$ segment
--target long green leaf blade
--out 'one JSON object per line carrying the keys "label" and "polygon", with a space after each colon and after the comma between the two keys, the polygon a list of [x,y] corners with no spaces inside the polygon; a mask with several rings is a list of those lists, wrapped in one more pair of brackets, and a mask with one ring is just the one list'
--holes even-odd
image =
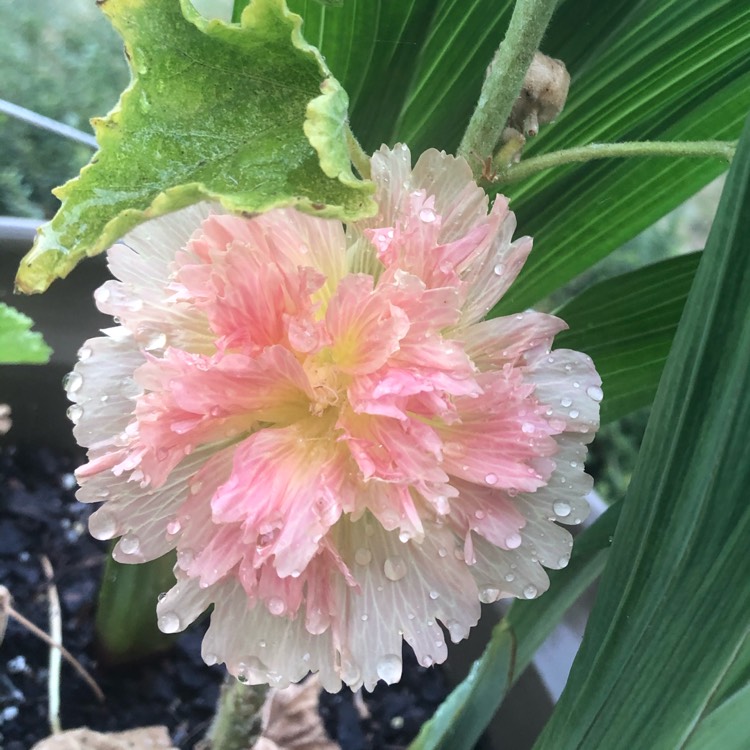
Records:
{"label": "long green leaf blade", "polygon": [[601,423],[608,423],[652,402],[700,259],[700,253],[692,253],[662,261],[626,274],[620,275],[592,286],[554,313],[568,323],[570,329],[558,335],[554,345],[586,352],[592,357],[602,378],[605,396],[601,411]]}
{"label": "long green leaf blade", "polygon": [[[750,518],[747,491],[750,480],[750,445],[747,440],[750,406],[747,378],[750,371],[750,268],[745,240],[750,232],[750,123],[748,119],[721,201],[720,206],[663,375],[648,428],[592,616],[566,688],[537,746],[540,750],[575,748],[629,748],[641,746],[647,734],[649,747],[681,748],[707,709],[717,688],[733,667],[750,630],[750,557],[747,553]],[[746,718],[742,721],[747,735],[750,725]]]}

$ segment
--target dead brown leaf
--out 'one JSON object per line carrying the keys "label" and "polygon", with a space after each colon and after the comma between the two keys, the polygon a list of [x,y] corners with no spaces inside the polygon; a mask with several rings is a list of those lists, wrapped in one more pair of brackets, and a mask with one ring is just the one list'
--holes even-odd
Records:
{"label": "dead brown leaf", "polygon": [[263,709],[263,731],[261,736],[253,747],[253,750],[341,750],[340,746],[328,737],[318,710],[319,697],[321,689],[317,678],[312,677],[301,684],[290,686],[282,690],[271,691]]}
{"label": "dead brown leaf", "polygon": [[172,745],[166,726],[154,726],[135,729],[117,733],[100,733],[85,728],[72,730],[53,735],[37,743],[31,750],[179,750]]}

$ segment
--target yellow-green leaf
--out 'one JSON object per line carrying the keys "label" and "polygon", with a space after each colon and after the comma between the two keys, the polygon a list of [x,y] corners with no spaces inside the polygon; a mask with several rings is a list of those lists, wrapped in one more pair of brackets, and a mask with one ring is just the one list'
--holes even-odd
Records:
{"label": "yellow-green leaf", "polygon": [[51,222],[42,227],[32,250],[22,261],[16,282],[21,291],[43,292],[55,278],[66,276],[83,257],[101,252],[137,223],[204,199],[217,200],[232,211],[258,212],[286,204],[320,216],[352,219],[373,213],[372,186],[353,177],[343,135],[347,106],[347,95],[329,72],[317,50],[306,43],[300,32],[301,18],[289,11],[284,0],[255,0],[243,13],[241,26],[203,18],[187,0],[104,0],[100,5],[124,40],[133,78],[116,108],[105,118],[94,122],[100,149],[80,175],[56,191],[63,204]]}

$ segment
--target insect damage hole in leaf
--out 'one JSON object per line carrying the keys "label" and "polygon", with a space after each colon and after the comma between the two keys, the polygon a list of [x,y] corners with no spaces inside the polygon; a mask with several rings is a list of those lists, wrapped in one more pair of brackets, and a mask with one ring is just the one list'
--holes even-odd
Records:
{"label": "insect damage hole in leaf", "polygon": [[22,261],[16,286],[25,293],[43,292],[55,278],[66,276],[83,257],[100,253],[136,224],[204,199],[218,200],[228,210],[257,212],[288,205],[318,215],[350,220],[372,214],[371,184],[357,180],[351,171],[345,134],[348,100],[345,92],[328,71],[318,51],[303,40],[300,17],[288,11],[285,0],[256,0],[244,10],[241,27],[203,18],[187,0],[107,0],[101,6],[124,40],[133,79],[115,108],[106,118],[93,121],[100,149],[80,175],[55,191],[63,204],[52,221],[41,228],[31,251]]}

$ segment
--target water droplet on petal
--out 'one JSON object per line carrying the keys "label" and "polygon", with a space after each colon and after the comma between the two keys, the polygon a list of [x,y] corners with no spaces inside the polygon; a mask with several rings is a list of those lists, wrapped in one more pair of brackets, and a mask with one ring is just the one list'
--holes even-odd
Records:
{"label": "water droplet on petal", "polygon": [[392,654],[388,654],[379,659],[376,666],[376,670],[379,678],[383,680],[388,684],[393,684],[399,681],[402,673],[402,660],[398,655]]}
{"label": "water droplet on petal", "polygon": [[510,535],[505,539],[506,548],[511,549],[515,549],[521,546],[522,542],[522,538],[520,534],[514,533]]}
{"label": "water droplet on petal", "polygon": [[406,531],[401,531],[399,534],[399,540],[403,543],[407,543],[411,538],[410,534]]}
{"label": "water droplet on petal", "polygon": [[297,569],[295,569],[291,571],[291,577],[294,578],[299,578],[301,574],[301,571]]}
{"label": "water droplet on petal", "polygon": [[563,407],[566,408],[571,406],[572,404],[572,399],[568,397],[563,397],[560,402]]}
{"label": "water droplet on petal", "polygon": [[119,543],[119,547],[122,552],[127,555],[132,555],[137,554],[140,548],[140,540],[135,534],[126,534],[121,539]]}
{"label": "water droplet on petal", "polygon": [[535,425],[529,422],[524,422],[521,427],[522,431],[526,434],[533,434],[535,431]]}
{"label": "water droplet on petal", "polygon": [[515,580],[515,576],[514,574],[509,572],[505,575],[505,579],[507,582],[511,582]]}
{"label": "water droplet on petal", "polygon": [[569,562],[570,558],[567,556],[563,556],[559,558],[558,563],[559,568],[563,568],[567,566]]}
{"label": "water droplet on petal", "polygon": [[367,621],[368,619],[368,615],[365,613],[363,613],[360,619],[363,621]]}
{"label": "water droplet on petal", "polygon": [[157,623],[160,630],[164,633],[175,633],[179,631],[181,626],[181,622],[179,616],[173,612],[168,612],[159,616]]}
{"label": "water droplet on petal", "polygon": [[106,511],[98,511],[89,518],[89,531],[94,538],[100,540],[108,540],[113,538],[117,533],[117,521],[115,516]]}
{"label": "water droplet on petal", "polygon": [[401,579],[406,575],[407,569],[403,558],[396,556],[386,559],[384,566],[384,575],[390,580],[395,582]]}
{"label": "water droplet on petal", "polygon": [[371,561],[372,555],[369,549],[365,548],[358,548],[355,553],[355,562],[359,565],[364,566],[368,565]]}
{"label": "water droplet on petal", "polygon": [[586,390],[587,395],[594,401],[599,402],[603,399],[603,391],[599,386],[593,385],[594,386],[589,386]]}
{"label": "water droplet on petal", "polygon": [[500,595],[500,591],[498,588],[490,586],[485,586],[480,589],[479,594],[479,599],[482,603],[486,603],[488,604],[497,601]]}
{"label": "water droplet on petal", "polygon": [[151,335],[147,341],[144,348],[148,351],[162,349],[166,346],[167,338],[165,334],[161,332],[158,332]]}
{"label": "water droplet on petal", "polygon": [[579,414],[580,414],[578,410],[574,409],[569,411],[569,415],[571,419],[575,419],[578,418]]}
{"label": "water droplet on petal", "polygon": [[79,373],[72,371],[65,376],[63,380],[63,387],[69,395],[78,391],[81,387],[83,383],[83,378]]}
{"label": "water droplet on petal", "polygon": [[91,348],[87,346],[82,346],[78,351],[77,356],[80,361],[84,361],[90,358],[93,352]]}
{"label": "water droplet on petal", "polygon": [[498,479],[497,475],[493,474],[494,473],[490,473],[485,476],[485,482],[489,485],[494,485],[497,483]]}
{"label": "water droplet on petal", "polygon": [[442,547],[441,546],[438,550],[438,554],[441,558],[445,558],[446,557],[448,553],[446,548]]}
{"label": "water droplet on petal", "polygon": [[420,220],[425,223],[432,223],[437,219],[436,215],[434,211],[428,208],[424,208],[420,211],[419,216]]}
{"label": "water droplet on petal", "polygon": [[439,592],[438,592],[434,590],[429,592],[430,599],[435,600],[439,598]]}
{"label": "water droplet on petal", "polygon": [[463,639],[465,635],[465,630],[461,623],[455,620],[451,620],[446,623],[446,626],[449,632],[452,641],[456,643]]}
{"label": "water droplet on petal", "polygon": [[77,404],[74,404],[67,408],[66,414],[73,424],[77,424],[83,415],[83,407]]}
{"label": "water droplet on petal", "polygon": [[474,516],[479,520],[481,520],[485,518],[485,512],[481,510],[476,510]]}
{"label": "water droplet on petal", "polygon": [[557,501],[553,503],[553,510],[556,515],[560,517],[564,518],[570,515],[571,511],[571,507],[569,504],[562,501]]}
{"label": "water droplet on petal", "polygon": [[502,275],[505,269],[505,266],[501,263],[499,263],[494,266],[494,274],[498,276]]}
{"label": "water droplet on petal", "polygon": [[94,298],[97,303],[105,303],[110,300],[111,294],[109,288],[105,286],[103,286],[94,291]]}
{"label": "water droplet on petal", "polygon": [[524,597],[528,599],[532,599],[536,597],[538,593],[537,587],[532,584],[528,584],[523,590]]}
{"label": "water droplet on petal", "polygon": [[167,524],[166,530],[168,534],[173,535],[179,533],[181,529],[181,525],[178,519],[174,519]]}
{"label": "water droplet on petal", "polygon": [[208,652],[203,655],[203,659],[206,665],[210,666],[215,665],[218,661],[217,655],[210,652]]}
{"label": "water droplet on petal", "polygon": [[281,598],[277,597],[273,597],[268,600],[267,605],[269,612],[274,615],[279,616],[283,614],[286,610],[286,606],[284,602]]}
{"label": "water droplet on petal", "polygon": [[349,685],[354,685],[361,679],[361,672],[357,664],[349,659],[343,659],[341,665],[340,675],[343,682]]}

